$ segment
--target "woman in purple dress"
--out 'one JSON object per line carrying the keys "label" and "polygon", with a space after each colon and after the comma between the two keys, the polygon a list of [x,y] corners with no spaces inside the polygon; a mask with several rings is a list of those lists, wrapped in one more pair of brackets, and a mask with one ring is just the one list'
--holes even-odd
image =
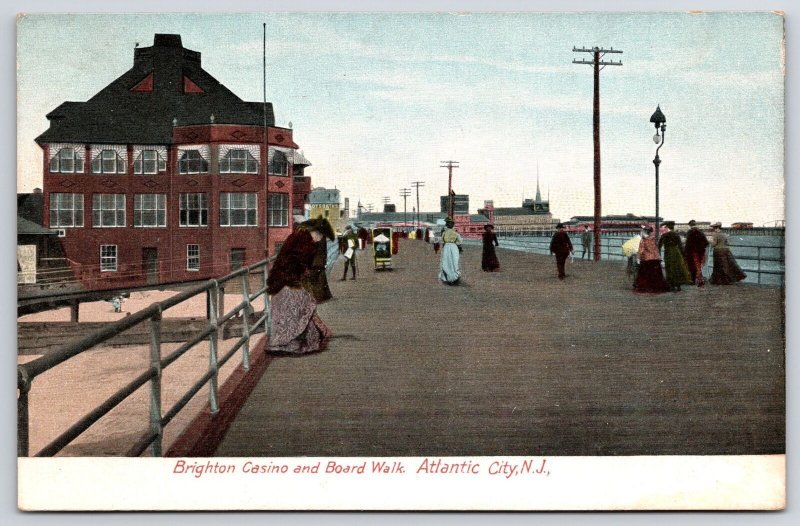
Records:
{"label": "woman in purple dress", "polygon": [[268,277],[268,292],[270,296],[271,325],[272,329],[268,344],[268,353],[280,355],[303,355],[324,350],[332,336],[330,329],[322,322],[316,311],[317,305],[311,294],[302,287],[301,282],[304,275],[311,270],[307,257],[299,254],[283,253],[283,257],[277,259]]}
{"label": "woman in purple dress", "polygon": [[713,252],[713,271],[709,282],[716,285],[728,285],[745,279],[746,275],[738,265],[728,245],[728,237],[721,232],[721,223],[716,223],[711,226],[713,230],[712,242]]}

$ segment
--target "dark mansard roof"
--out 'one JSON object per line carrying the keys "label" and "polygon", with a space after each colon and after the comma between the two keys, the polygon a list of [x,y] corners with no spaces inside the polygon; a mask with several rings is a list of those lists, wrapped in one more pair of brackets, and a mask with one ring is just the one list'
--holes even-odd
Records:
{"label": "dark mansard roof", "polygon": [[[200,53],[182,47],[180,35],[155,34],[153,47],[135,49],[133,67],[86,102],[64,102],[47,115],[51,127],[35,139],[38,144],[64,142],[122,144],[171,144],[173,135],[173,119],[177,118],[178,126],[209,124],[213,114],[215,124],[264,125],[264,104],[260,102],[245,102],[201,68]],[[274,126],[274,115],[271,103],[266,103],[267,126]]]}

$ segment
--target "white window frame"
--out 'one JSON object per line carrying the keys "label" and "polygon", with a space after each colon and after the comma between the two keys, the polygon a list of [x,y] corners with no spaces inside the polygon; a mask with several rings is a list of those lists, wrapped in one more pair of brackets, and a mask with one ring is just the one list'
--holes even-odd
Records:
{"label": "white window frame", "polygon": [[100,245],[100,272],[116,272],[118,269],[118,245]]}
{"label": "white window frame", "polygon": [[[289,172],[290,158],[287,152],[274,148],[270,148],[268,154],[268,174],[272,176],[290,176]],[[283,161],[276,161],[276,159],[281,159],[282,157]],[[278,171],[274,169],[278,167]]]}
{"label": "white window frame", "polygon": [[127,173],[127,156],[122,155],[119,148],[102,148],[92,152],[91,171],[92,174],[108,175],[118,175]]}
{"label": "white window frame", "polygon": [[[220,195],[220,221],[219,223],[221,227],[251,227],[258,226],[257,193],[236,193],[222,192]],[[234,214],[239,215],[240,211],[244,211],[243,222],[234,222]],[[240,202],[234,203],[234,200],[238,201],[243,200],[243,203]]]}
{"label": "white window frame", "polygon": [[[242,148],[230,148],[223,155],[220,151],[219,166],[219,173],[240,174],[257,174],[259,162],[248,149]],[[245,163],[241,169],[234,169],[234,163]],[[234,155],[242,158],[233,159]]]}
{"label": "white window frame", "polygon": [[[209,173],[210,165],[209,156],[206,148],[200,147],[195,148],[180,148],[178,151],[178,157],[177,162],[179,174],[187,175],[196,174],[205,174]],[[195,155],[198,157],[184,160],[183,156]],[[195,163],[199,163],[199,166],[197,170],[193,170],[191,166]],[[185,163],[187,169],[183,169]]]}
{"label": "white window frame", "polygon": [[[49,173],[84,173],[84,164],[85,148],[65,145],[50,145],[55,152],[51,157],[49,161]],[[68,159],[72,166],[72,169],[65,169],[64,164]]]}
{"label": "white window frame", "polygon": [[[289,193],[279,193],[270,193],[268,197],[268,204],[267,208],[269,217],[269,221],[268,226],[273,227],[285,227],[289,226]],[[282,202],[275,206],[274,201],[279,198]]]}
{"label": "white window frame", "polygon": [[200,271],[200,248],[199,244],[187,244],[187,249],[186,256],[187,254],[186,271]]}
{"label": "white window frame", "polygon": [[[208,203],[208,195],[202,191],[195,193],[179,193],[179,227],[186,228],[201,228],[208,227],[209,208]],[[193,211],[197,211],[197,224],[192,224],[190,215]],[[194,204],[195,199],[197,206]],[[203,222],[203,217],[206,220]]]}
{"label": "white window frame", "polygon": [[[136,175],[155,175],[166,171],[166,148],[162,147],[137,147],[134,151],[133,173]],[[148,169],[148,163],[152,163],[152,168]]]}
{"label": "white window frame", "polygon": [[[139,228],[157,228],[166,227],[167,225],[166,194],[134,194],[134,227]],[[149,212],[153,214],[155,224],[144,224],[143,220]],[[145,207],[144,201],[152,199],[150,198],[154,198],[154,203],[148,203],[153,206]]]}
{"label": "white window frame", "polygon": [[[72,193],[51,193],[49,197],[50,201],[49,207],[50,211],[50,218],[49,220],[50,228],[78,228],[84,226],[84,194]],[[61,220],[67,211],[71,219],[69,222]],[[68,198],[64,197],[68,195],[71,200],[71,206],[67,207],[64,201]]]}
{"label": "white window frame", "polygon": [[[121,228],[126,226],[126,198],[125,194],[99,194],[93,194],[92,221],[93,228]],[[105,225],[103,220],[107,215],[113,213],[114,220],[113,224]],[[114,198],[111,203],[106,198],[104,202],[104,196],[110,196]]]}

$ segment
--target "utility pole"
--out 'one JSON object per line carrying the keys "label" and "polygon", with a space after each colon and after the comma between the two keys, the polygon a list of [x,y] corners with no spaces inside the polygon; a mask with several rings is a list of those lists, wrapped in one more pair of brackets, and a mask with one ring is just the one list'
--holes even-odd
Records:
{"label": "utility pole", "polygon": [[421,181],[415,181],[411,183],[416,190],[416,198],[417,202],[416,211],[416,218],[417,228],[419,228],[420,217],[419,214],[420,209],[419,202],[419,188],[424,186],[425,183]]}
{"label": "utility pole", "polygon": [[452,168],[458,168],[459,161],[441,161],[440,167],[444,168],[448,168],[448,211],[448,215],[450,218],[454,218],[454,203],[452,187]]}
{"label": "utility pole", "polygon": [[601,60],[606,53],[622,53],[622,50],[604,49],[598,47],[590,48],[579,48],[573,47],[573,52],[586,52],[592,55],[592,61],[572,59],[574,64],[585,64],[593,66],[594,74],[593,130],[594,150],[594,261],[600,261],[601,196],[600,139],[599,92],[599,71],[609,65],[622,66],[621,60],[615,62],[611,60],[606,61]]}
{"label": "utility pole", "polygon": [[407,227],[407,197],[411,194],[411,190],[408,188],[403,188],[401,189],[400,190],[400,195],[403,197],[404,201],[404,232]]}

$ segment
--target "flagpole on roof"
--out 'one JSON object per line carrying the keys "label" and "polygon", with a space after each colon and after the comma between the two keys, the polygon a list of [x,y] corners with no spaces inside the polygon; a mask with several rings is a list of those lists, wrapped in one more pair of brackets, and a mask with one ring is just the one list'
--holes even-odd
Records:
{"label": "flagpole on roof", "polygon": [[266,97],[266,23],[263,23],[263,43],[262,54],[263,102],[262,110],[263,116],[263,134],[264,148],[262,168],[263,169],[265,185],[265,208],[264,220],[265,230],[265,252],[267,259],[270,255],[269,250],[269,204],[268,163],[269,159],[268,154],[267,106]]}

